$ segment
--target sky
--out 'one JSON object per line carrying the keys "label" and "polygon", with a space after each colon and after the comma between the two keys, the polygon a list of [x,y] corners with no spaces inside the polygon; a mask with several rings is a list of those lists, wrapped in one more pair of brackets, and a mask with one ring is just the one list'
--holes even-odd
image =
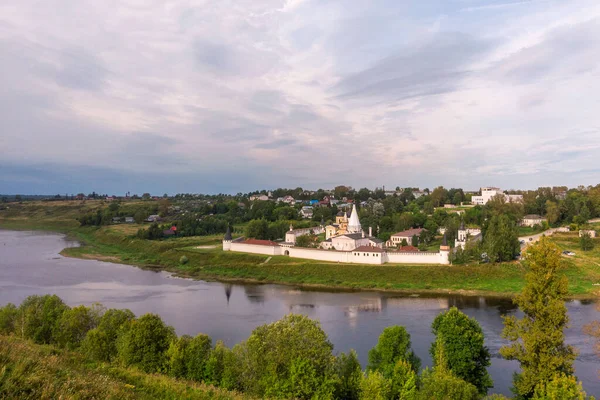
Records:
{"label": "sky", "polygon": [[280,187],[329,188],[342,184],[358,187],[461,187],[472,190],[484,186],[520,189],[557,185],[600,184],[600,3],[596,0],[433,0],[429,1],[367,0],[19,0],[0,3],[0,193],[42,194],[96,192],[121,195],[130,193],[233,193]]}

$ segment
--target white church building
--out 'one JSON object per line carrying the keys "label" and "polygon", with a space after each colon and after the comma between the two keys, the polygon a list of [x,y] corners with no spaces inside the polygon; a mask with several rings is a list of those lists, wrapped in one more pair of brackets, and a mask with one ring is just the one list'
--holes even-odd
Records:
{"label": "white church building", "polygon": [[240,238],[233,240],[229,227],[223,241],[223,251],[229,251],[242,252],[275,256],[279,255],[307,259],[343,263],[376,264],[392,263],[411,264],[437,264],[446,265],[450,264],[450,249],[445,236],[438,252],[414,251],[396,251],[383,249],[383,243],[380,239],[373,237],[371,227],[367,236],[360,223],[355,204],[344,232],[329,238],[321,243],[321,248],[317,249],[296,247],[295,243],[296,235],[290,231],[286,236],[285,242]]}

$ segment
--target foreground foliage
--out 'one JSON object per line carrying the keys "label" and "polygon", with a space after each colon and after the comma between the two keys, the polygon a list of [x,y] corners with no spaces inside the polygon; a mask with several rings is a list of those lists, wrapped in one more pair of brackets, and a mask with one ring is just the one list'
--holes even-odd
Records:
{"label": "foreground foliage", "polygon": [[573,362],[576,356],[574,348],[564,343],[564,330],[568,325],[568,317],[564,299],[568,291],[566,277],[560,274],[560,250],[546,238],[528,249],[526,256],[530,271],[526,274],[526,285],[522,293],[515,298],[515,302],[524,313],[524,318],[518,319],[514,316],[506,317],[503,336],[513,343],[501,349],[501,353],[506,359],[519,361],[522,372],[514,375],[514,392],[521,398],[532,398],[537,386],[544,382],[549,382],[558,374],[563,374],[568,377],[573,374]]}

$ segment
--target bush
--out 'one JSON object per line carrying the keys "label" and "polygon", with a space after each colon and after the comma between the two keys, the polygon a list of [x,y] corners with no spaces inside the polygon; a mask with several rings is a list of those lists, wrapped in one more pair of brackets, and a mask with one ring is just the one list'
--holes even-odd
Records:
{"label": "bush", "polygon": [[356,352],[352,349],[349,354],[342,353],[337,356],[334,363],[334,372],[336,377],[335,398],[340,399],[357,400],[359,395],[361,381],[363,376],[360,364]]}
{"label": "bush", "polygon": [[67,310],[63,313],[57,323],[57,327],[55,340],[58,345],[70,349],[74,349],[80,346],[87,333],[98,325],[101,311],[98,307],[89,308],[82,305]]}
{"label": "bush", "polygon": [[369,400],[387,400],[391,398],[392,389],[390,381],[383,376],[383,374],[378,371],[371,370],[366,373],[361,381],[360,388],[360,399]]}
{"label": "bush", "polygon": [[187,256],[183,255],[184,256],[181,256],[179,260],[180,264],[183,264],[184,265],[188,263],[188,261],[189,261]]}
{"label": "bush", "polygon": [[69,308],[57,295],[48,295],[40,296],[34,295],[26,298],[19,307],[18,312],[18,316],[15,328],[23,337],[31,339],[36,343],[43,344],[47,344],[52,343],[57,331],[57,323],[61,316]]}
{"label": "bush", "polygon": [[15,332],[15,325],[17,317],[18,311],[17,307],[13,303],[9,303],[5,306],[0,308],[0,335],[7,335],[11,334]]}
{"label": "bush", "polygon": [[561,399],[578,400],[586,400],[587,396],[582,387],[581,382],[578,383],[575,377],[562,374],[558,374],[549,381],[540,383],[535,389],[532,399],[537,400],[557,400]]}
{"label": "bush", "polygon": [[169,367],[169,372],[174,376],[199,381],[204,381],[206,374],[206,366],[210,355],[212,342],[210,337],[204,334],[200,334],[193,338],[191,336],[185,335],[172,341],[167,352]]}
{"label": "bush", "polygon": [[307,316],[290,314],[276,322],[258,327],[254,330],[248,340],[235,348],[242,366],[241,379],[243,389],[256,396],[299,398],[303,399],[315,396],[327,396],[323,393],[333,391],[332,370],[334,358],[332,354],[332,345],[317,321],[310,320]]}
{"label": "bush", "polygon": [[117,339],[120,333],[123,334],[128,329],[129,325],[135,318],[134,314],[130,310],[108,309],[102,316],[99,321],[97,328],[90,330],[86,336],[82,343],[82,350],[90,357],[99,361],[111,361],[117,354]]}
{"label": "bush", "polygon": [[176,336],[173,328],[164,324],[160,317],[154,314],[146,314],[136,320],[132,321],[129,329],[119,336],[117,345],[118,357],[125,365],[133,365],[145,372],[162,372],[166,370],[167,362],[167,358],[166,354],[171,342]]}

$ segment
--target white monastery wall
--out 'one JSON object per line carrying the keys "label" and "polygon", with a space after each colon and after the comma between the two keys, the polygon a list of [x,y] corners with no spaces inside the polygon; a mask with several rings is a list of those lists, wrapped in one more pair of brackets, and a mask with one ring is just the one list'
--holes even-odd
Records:
{"label": "white monastery wall", "polygon": [[444,252],[387,252],[386,262],[392,263],[413,264],[449,264],[449,252]]}
{"label": "white monastery wall", "polygon": [[262,245],[246,244],[242,242],[237,243],[233,241],[230,246],[231,251],[243,252],[256,254],[273,255],[282,255],[282,248],[278,246],[268,246]]}

